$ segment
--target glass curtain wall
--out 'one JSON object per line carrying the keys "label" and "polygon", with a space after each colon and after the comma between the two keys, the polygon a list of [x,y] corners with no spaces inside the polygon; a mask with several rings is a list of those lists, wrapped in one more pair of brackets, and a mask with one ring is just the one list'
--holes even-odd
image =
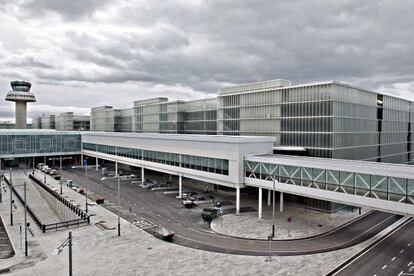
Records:
{"label": "glass curtain wall", "polygon": [[134,148],[130,148],[106,145],[90,143],[83,143],[83,149],[86,150],[99,152],[118,156],[141,160],[163,164],[173,166],[214,173],[218,174],[229,175],[229,163],[227,159],[222,159],[198,156],[180,154],[176,153],[153,151]]}

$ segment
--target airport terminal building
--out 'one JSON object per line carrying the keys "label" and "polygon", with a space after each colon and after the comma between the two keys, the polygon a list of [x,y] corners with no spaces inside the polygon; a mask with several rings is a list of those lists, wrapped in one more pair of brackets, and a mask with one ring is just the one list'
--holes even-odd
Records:
{"label": "airport terminal building", "polygon": [[[263,136],[249,136],[209,135],[97,132],[83,132],[44,130],[39,131],[25,130],[1,130],[0,135],[0,167],[14,158],[19,158],[31,167],[37,162],[48,159],[52,156],[88,156],[92,164],[98,164],[100,159],[114,162],[116,169],[119,163],[141,169],[141,179],[145,179],[145,171],[152,171],[169,175],[175,175],[178,179],[178,197],[182,192],[182,180],[183,178],[235,189],[236,214],[240,211],[241,189],[248,187],[258,189],[258,213],[261,218],[263,199],[263,190],[270,192],[274,189],[280,194],[280,205],[283,209],[283,193],[318,200],[312,207],[333,212],[337,207],[330,203],[367,207],[383,211],[414,216],[414,167],[410,165],[381,163],[364,161],[344,160],[273,154],[274,138]],[[72,159],[79,164],[84,163],[76,158]]]}
{"label": "airport terminal building", "polygon": [[284,80],[268,81],[241,85],[220,89],[218,97],[193,101],[181,101],[169,102],[167,98],[155,98],[133,102],[133,107],[125,109],[114,109],[110,106],[96,107],[91,110],[91,131],[152,133],[225,135],[238,136],[274,136],[274,152],[291,153],[316,157],[340,159],[362,160],[391,163],[410,163],[414,160],[413,151],[414,103],[409,100],[358,88],[335,81],[296,85]]}

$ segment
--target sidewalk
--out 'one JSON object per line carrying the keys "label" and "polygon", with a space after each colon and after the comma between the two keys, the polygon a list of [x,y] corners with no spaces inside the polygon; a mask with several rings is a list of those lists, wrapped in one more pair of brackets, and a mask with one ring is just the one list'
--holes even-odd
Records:
{"label": "sidewalk", "polygon": [[[117,230],[101,230],[94,224],[101,221],[109,228],[117,227],[117,216],[101,206],[88,206],[92,215],[90,225],[71,229],[73,236],[73,275],[202,275],[293,275],[303,274],[310,275],[322,275],[338,265],[372,242],[375,238],[354,247],[329,253],[289,257],[273,257],[273,262],[265,262],[265,257],[231,255],[204,251],[180,246],[158,240],[144,231],[121,219],[121,237],[117,237]],[[18,226],[6,225],[11,235],[16,251],[17,256],[0,262],[0,268],[11,267],[12,271],[11,275],[28,275],[32,276],[55,275],[68,275],[68,251],[66,247],[61,254],[53,257],[52,252],[68,237],[68,230],[64,230],[42,234],[36,231],[34,238],[29,235],[29,258],[24,258],[19,248],[19,241]],[[64,186],[63,195],[75,203],[84,204],[85,197]],[[7,223],[9,218],[7,210],[8,204],[7,200],[0,204],[0,211]],[[19,204],[15,215],[16,223],[20,223],[22,218],[22,209]],[[48,182],[58,188],[58,184],[49,177]]]}
{"label": "sidewalk", "polygon": [[[276,239],[292,239],[303,238],[312,236],[327,232],[340,226],[360,216],[357,212],[352,212],[348,209],[344,209],[333,213],[328,213],[307,209],[302,205],[290,202],[285,202],[284,206],[284,210],[281,214],[276,207],[275,216],[275,231]],[[267,206],[263,206],[263,218],[259,220],[257,212],[240,213],[240,215],[230,214],[225,215],[216,219],[211,223],[211,227],[215,232],[226,235],[248,238],[261,239],[266,239],[271,234],[272,228],[272,208]],[[368,212],[368,209],[362,209],[362,214]],[[291,218],[291,223],[288,222],[288,218]]]}

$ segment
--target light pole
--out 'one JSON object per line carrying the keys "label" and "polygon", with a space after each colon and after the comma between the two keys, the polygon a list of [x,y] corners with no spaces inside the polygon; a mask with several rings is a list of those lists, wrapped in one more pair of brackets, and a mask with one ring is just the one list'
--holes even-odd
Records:
{"label": "light pole", "polygon": [[85,212],[88,213],[87,194],[88,190],[88,185],[87,180],[88,182],[87,175],[88,169],[87,165],[87,161],[85,158],[84,162],[85,172],[85,206],[86,206],[85,208]]}
{"label": "light pole", "polygon": [[[62,156],[58,157],[60,158],[49,158],[49,160],[52,160],[59,159],[59,173],[62,178],[62,161],[65,160],[71,160],[72,158],[73,157],[68,157],[62,158]],[[59,181],[60,185],[60,195],[64,194],[63,193],[62,186],[62,182],[61,180]]]}
{"label": "light pole", "polygon": [[26,188],[26,182],[24,182],[24,202],[25,212],[24,221],[25,229],[24,233],[25,237],[25,255],[27,258],[28,254],[28,249],[27,232],[27,205]]}
{"label": "light pole", "polygon": [[69,230],[68,237],[62,244],[58,246],[54,252],[53,251],[52,255],[56,255],[60,254],[63,250],[64,247],[68,246],[69,254],[69,276],[70,276],[74,275],[72,273],[72,232],[70,231]]}
{"label": "light pole", "polygon": [[28,250],[27,231],[27,195],[26,197],[27,191],[26,193],[27,187],[26,188],[27,185],[25,181],[23,184],[17,185],[13,185],[11,181],[10,182],[9,190],[10,194],[10,209],[11,221],[11,225],[13,225],[13,217],[12,206],[13,202],[12,197],[12,187],[16,187],[23,186],[24,188],[24,211],[25,209],[24,216],[24,225],[25,233],[24,231],[25,239],[25,256],[28,256]]}
{"label": "light pole", "polygon": [[[10,224],[12,227],[13,223],[13,213],[12,206],[13,208],[12,203],[13,205],[12,189],[10,188],[10,215]],[[10,167],[10,185],[12,185],[12,170]]]}
{"label": "light pole", "polygon": [[274,177],[272,178],[273,182],[273,200],[272,221],[272,238],[276,237],[275,236],[275,181]]}
{"label": "light pole", "polygon": [[87,187],[88,183],[87,185],[87,170],[88,168],[87,161],[86,159],[82,162],[84,163],[83,166],[72,166],[72,169],[83,168],[85,169],[85,212],[88,213],[87,195],[87,189],[88,191]]}
{"label": "light pole", "polygon": [[[119,208],[120,206],[120,180],[119,169],[118,169],[117,173],[118,191],[118,197],[117,195],[118,203]],[[118,236],[120,236],[120,216],[118,211]]]}
{"label": "light pole", "polygon": [[54,160],[52,161],[57,160],[59,160],[59,172],[61,175],[62,171],[62,162],[65,160],[70,160],[73,158],[71,157],[67,157],[63,158],[61,155],[59,158],[50,158],[48,159],[49,161]]}
{"label": "light pole", "polygon": [[2,192],[3,194],[2,186],[3,174],[1,170],[0,171],[0,203],[2,203]]}
{"label": "light pole", "polygon": [[[105,177],[101,178],[101,181],[108,179],[115,178],[117,178],[118,190],[117,201],[118,199],[118,205],[120,208],[120,186],[121,176],[119,174],[119,169],[116,173],[116,176],[112,177]],[[120,236],[120,216],[118,211],[118,236]]]}

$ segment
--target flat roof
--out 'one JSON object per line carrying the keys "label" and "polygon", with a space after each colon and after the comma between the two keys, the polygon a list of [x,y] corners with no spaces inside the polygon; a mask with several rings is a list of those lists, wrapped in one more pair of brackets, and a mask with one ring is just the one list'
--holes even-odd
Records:
{"label": "flat roof", "polygon": [[149,133],[134,133],[112,132],[93,132],[89,131],[87,132],[82,132],[82,136],[118,137],[128,138],[145,139],[153,139],[174,140],[189,141],[210,142],[233,143],[258,143],[263,142],[268,143],[272,143],[275,141],[275,137],[265,136],[239,136],[217,135],[208,135],[186,134],[171,134]]}
{"label": "flat roof", "polygon": [[[218,97],[223,97],[232,95],[253,93],[266,91],[273,90],[282,90],[298,88],[303,87],[308,87],[322,85],[338,85],[359,90],[371,93],[379,94],[411,102],[413,102],[413,99],[389,93],[384,91],[382,92],[375,91],[363,88],[346,83],[339,81],[332,80],[328,81],[323,81],[313,82],[301,84],[293,84],[285,86],[278,86],[276,82],[276,86],[272,86],[273,82],[274,81],[279,81],[279,79],[276,80],[272,80],[261,82],[245,84],[252,88],[248,90],[242,85],[238,86],[238,85],[234,86],[224,87],[225,88],[232,88],[232,91],[219,90]],[[267,85],[262,87],[261,84],[266,83]],[[241,90],[236,90],[239,86]],[[257,84],[257,87],[254,86]]]}
{"label": "flat roof", "polygon": [[27,135],[46,134],[56,134],[54,135],[63,134],[79,134],[82,132],[78,131],[57,131],[54,129],[0,129],[0,135]]}
{"label": "flat roof", "polygon": [[409,179],[414,179],[414,166],[412,165],[386,163],[352,160],[333,159],[325,158],[310,157],[275,154],[265,154],[263,155],[255,155],[247,156],[244,160],[259,162],[286,165],[319,169],[323,169],[359,173],[364,174],[384,176]]}

